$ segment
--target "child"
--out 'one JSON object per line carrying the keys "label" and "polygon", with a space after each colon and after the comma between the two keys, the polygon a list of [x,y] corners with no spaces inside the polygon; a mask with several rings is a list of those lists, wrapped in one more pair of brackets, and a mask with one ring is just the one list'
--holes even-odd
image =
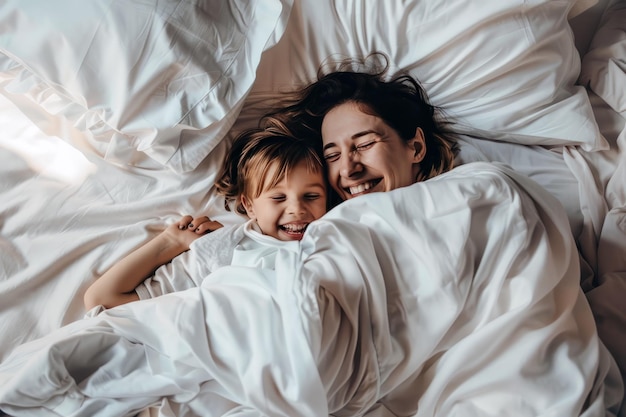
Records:
{"label": "child", "polygon": [[322,161],[318,153],[311,145],[274,128],[248,130],[237,137],[226,157],[216,184],[218,193],[225,197],[227,210],[233,204],[237,212],[248,217],[249,221],[241,225],[226,227],[205,217],[195,219],[185,215],[179,222],[169,226],[156,237],[121,260],[92,284],[85,293],[84,301],[87,311],[97,306],[107,308],[137,300],[156,296],[197,286],[212,270],[229,264],[273,269],[275,256],[278,247],[291,245],[300,240],[309,224],[323,215],[327,208],[327,188]]}

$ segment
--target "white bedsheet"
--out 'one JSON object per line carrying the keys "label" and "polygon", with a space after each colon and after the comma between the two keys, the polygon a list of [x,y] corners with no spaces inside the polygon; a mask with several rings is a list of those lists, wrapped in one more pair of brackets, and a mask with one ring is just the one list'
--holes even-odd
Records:
{"label": "white bedsheet", "polygon": [[[176,221],[184,214],[206,214],[226,224],[242,221],[237,215],[223,211],[223,203],[215,194],[213,186],[217,169],[221,163],[228,141],[220,143],[196,171],[180,175],[169,170],[157,167],[147,158],[136,167],[114,165],[104,160],[88,148],[83,136],[67,127],[66,141],[41,131],[5,96],[0,95],[0,158],[1,164],[0,185],[0,361],[17,345],[41,336],[63,325],[81,318],[85,314],[82,297],[87,286],[125,255],[157,234],[170,223]],[[46,117],[34,107],[28,107],[31,117]],[[46,122],[54,125],[54,119]]]}
{"label": "white bedsheet", "polygon": [[564,210],[541,187],[498,166],[479,163],[464,165],[433,180],[390,192],[370,195],[345,202],[309,228],[298,252],[283,252],[275,271],[225,267],[205,280],[202,287],[149,300],[128,304],[71,324],[39,340],[20,346],[0,367],[0,408],[12,415],[45,416],[128,416],[149,405],[160,406],[161,416],[224,415],[318,416],[397,415],[438,416],[615,416],[624,391],[614,363],[598,339],[591,312],[579,286],[578,255]]}

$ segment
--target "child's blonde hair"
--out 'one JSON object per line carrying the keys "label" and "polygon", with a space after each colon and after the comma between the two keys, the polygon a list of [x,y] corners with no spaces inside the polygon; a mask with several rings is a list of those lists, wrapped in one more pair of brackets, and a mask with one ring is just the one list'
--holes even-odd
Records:
{"label": "child's blonde hair", "polygon": [[[225,208],[230,211],[233,205],[237,213],[247,215],[246,211],[241,201],[242,196],[251,199],[258,197],[265,190],[275,186],[298,165],[304,161],[309,171],[324,174],[324,167],[320,154],[309,142],[295,138],[285,131],[276,127],[271,127],[264,129],[260,128],[252,129],[242,132],[234,141],[224,160],[221,171],[216,181],[217,192],[225,197]],[[267,178],[268,172],[275,167],[272,178]]]}

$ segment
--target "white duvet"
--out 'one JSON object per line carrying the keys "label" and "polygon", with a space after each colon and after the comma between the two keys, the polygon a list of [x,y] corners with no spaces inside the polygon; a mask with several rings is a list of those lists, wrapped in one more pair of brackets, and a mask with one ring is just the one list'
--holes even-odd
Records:
{"label": "white duvet", "polygon": [[154,414],[165,416],[413,416],[469,417],[476,416],[613,416],[624,392],[615,365],[598,338],[591,312],[579,287],[579,260],[566,215],[555,199],[534,184],[497,165],[472,162],[429,181],[387,193],[368,195],[344,203],[310,226],[297,251],[282,251],[275,271],[226,266],[205,279],[201,287],[111,309],[94,317],[74,322],[44,337],[18,347],[0,366],[0,408],[11,416],[127,416],[151,406]]}

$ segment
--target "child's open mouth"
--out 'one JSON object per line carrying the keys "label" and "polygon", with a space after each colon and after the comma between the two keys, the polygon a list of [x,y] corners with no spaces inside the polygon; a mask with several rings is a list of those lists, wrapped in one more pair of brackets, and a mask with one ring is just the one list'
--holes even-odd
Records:
{"label": "child's open mouth", "polygon": [[291,237],[296,238],[301,238],[305,231],[309,223],[287,223],[289,224],[280,225],[278,228]]}

